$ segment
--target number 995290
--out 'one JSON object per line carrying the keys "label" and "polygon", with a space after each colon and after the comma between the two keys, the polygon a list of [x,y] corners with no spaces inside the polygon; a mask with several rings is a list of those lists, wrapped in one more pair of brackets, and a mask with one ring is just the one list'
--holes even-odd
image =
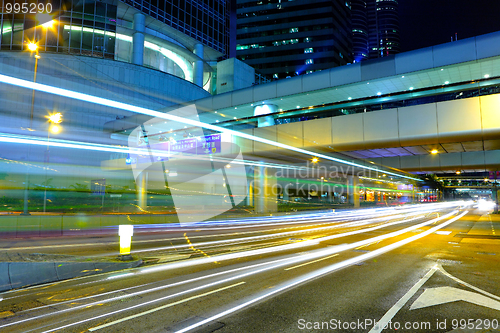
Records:
{"label": "number 995290", "polygon": [[54,9],[52,3],[48,0],[44,2],[38,2],[40,3],[30,1],[22,0],[2,0],[2,12],[5,14],[51,14]]}

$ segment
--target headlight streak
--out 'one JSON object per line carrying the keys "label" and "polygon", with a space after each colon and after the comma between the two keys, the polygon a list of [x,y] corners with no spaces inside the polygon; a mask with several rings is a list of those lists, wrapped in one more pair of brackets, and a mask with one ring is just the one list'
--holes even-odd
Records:
{"label": "headlight streak", "polygon": [[[231,229],[248,228],[266,226],[278,226],[290,224],[301,224],[314,222],[319,219],[329,220],[328,222],[316,223],[315,226],[320,225],[343,222],[347,220],[351,217],[359,217],[358,221],[364,216],[388,215],[391,212],[385,211],[371,213],[338,215],[339,213],[333,213],[339,216],[321,216],[308,218],[293,222],[280,222],[265,224],[258,223],[266,220],[252,220],[252,224],[244,226],[224,226],[224,229]],[[96,246],[96,243],[85,243],[77,244],[65,244],[40,246],[20,247],[0,248],[3,251],[26,250],[46,248],[82,247],[91,246]],[[195,236],[189,236],[192,238],[223,237],[263,232],[258,230],[256,231],[240,232],[214,235],[212,234]],[[398,213],[405,213],[429,211],[439,207],[431,207],[431,205],[425,205],[425,207],[413,208],[408,208],[403,210],[399,210]],[[138,240],[134,240],[134,244],[145,243],[158,242],[176,240],[183,240],[183,237],[178,237],[176,238]],[[180,232],[189,231],[194,231],[191,229],[180,229],[170,230],[173,228],[162,226],[167,231],[176,231]],[[118,244],[118,242],[105,242],[97,244],[102,246]],[[220,230],[220,228],[205,228],[204,226],[203,230]],[[267,230],[270,231],[285,230],[291,228],[279,228],[277,229]],[[293,219],[294,215],[284,217],[287,219]],[[147,226],[149,225],[139,225],[138,228]],[[238,223],[251,223],[249,222],[240,222]],[[160,249],[168,249],[166,248],[157,248]],[[195,243],[195,245],[199,245],[199,243]]]}
{"label": "headlight streak", "polygon": [[[388,226],[400,223],[406,223],[412,220],[405,220],[401,222],[394,222],[368,229],[364,229],[347,234],[346,236],[354,234],[366,232],[382,228]],[[77,299],[71,300],[71,302],[84,299],[98,297],[112,293],[120,292],[126,290],[133,288],[128,288],[126,289],[122,289],[112,292],[105,293]],[[134,275],[134,273],[128,273],[124,274],[116,275],[106,278],[109,279],[115,279],[124,277]],[[219,241],[217,242],[213,242],[197,243],[193,245],[200,246],[207,245],[213,243],[225,242],[223,241]],[[54,306],[53,305],[48,305],[28,310],[30,311],[35,310],[47,307]],[[364,221],[377,221],[385,219],[385,217],[369,220]],[[189,245],[185,245],[177,246],[177,248],[184,247],[189,247]],[[343,227],[346,225],[341,225],[339,226],[331,226],[334,227]],[[257,236],[258,238],[263,237],[268,237],[266,236]],[[150,249],[150,251],[159,250],[157,249]],[[338,234],[339,237],[342,237],[343,234]],[[58,304],[67,303],[65,302],[59,302]],[[358,223],[358,222],[347,223],[347,224]],[[246,240],[249,238],[242,238],[242,240]],[[88,304],[85,306],[90,306],[93,304]],[[226,240],[230,242],[235,240]],[[127,295],[123,297],[132,297]],[[163,247],[158,249],[164,249]],[[101,301],[96,303],[102,303]],[[1,329],[4,326],[0,326]],[[394,215],[392,218],[395,219]],[[325,228],[330,228],[329,226]],[[141,285],[141,287],[146,285]],[[130,295],[135,295],[134,293]],[[39,318],[35,317],[34,319]],[[299,232],[301,231],[296,231]],[[296,232],[291,232],[294,233]],[[183,238],[178,238],[181,239]],[[169,248],[171,247],[166,247]],[[136,251],[139,252],[141,251]],[[98,280],[101,281],[103,280]],[[121,298],[116,298],[119,299]]]}
{"label": "headlight streak", "polygon": [[428,235],[454,222],[469,212],[467,210],[461,214],[449,220],[422,233],[373,251],[344,261],[318,270],[312,273],[299,278],[292,282],[265,294],[232,308],[185,328],[177,331],[174,333],[184,333],[210,322],[233,313],[239,310],[249,306],[261,300],[269,297],[273,295],[314,279],[321,276],[332,272],[375,257],[412,242]]}
{"label": "headlight streak", "polygon": [[[306,261],[334,254],[351,249],[355,248],[361,245],[371,243],[396,236],[432,223],[445,218],[457,212],[455,210],[447,215],[398,231],[354,243],[335,246],[322,250],[317,250],[313,252],[300,255],[294,258],[286,258],[239,268],[229,270],[171,284],[116,297],[79,306],[14,322],[0,326],[2,328],[50,316],[93,306],[148,293],[186,284],[221,275],[228,274],[243,270],[269,265],[274,265],[269,267],[256,270],[234,277],[214,283],[223,283],[265,271]],[[186,263],[173,264],[161,265],[169,267],[160,267],[162,270],[185,267],[189,266],[187,262]],[[380,226],[351,232],[345,234],[346,236],[379,229],[387,225]],[[135,275],[160,271],[156,267],[148,269],[140,269]],[[339,234],[324,238],[322,240],[332,239],[342,237],[344,234]],[[242,253],[231,254],[229,259],[243,257]],[[214,261],[203,258],[196,260],[202,262],[197,264],[212,262]],[[219,259],[225,257],[229,255],[213,256],[219,261],[228,259]],[[71,325],[74,325],[102,317],[100,316],[83,321]],[[101,295],[93,295],[92,299]],[[69,327],[68,325],[57,329]],[[117,313],[115,312],[108,314],[111,315]],[[215,284],[210,284],[206,286],[211,286]],[[396,221],[391,224],[397,224]],[[80,299],[74,299],[73,302]],[[52,307],[57,304],[51,304]],[[409,220],[404,221],[409,223]]]}
{"label": "headlight streak", "polygon": [[[360,226],[375,222],[386,220],[388,217],[382,217],[380,218],[372,219],[333,225],[334,226],[318,227],[309,229],[292,231],[273,234],[258,236],[244,237],[240,238],[216,241],[208,242],[194,243],[191,245],[185,244],[174,246],[160,247],[149,249],[137,250],[133,250],[132,253],[136,253],[174,249],[179,249],[190,248],[191,246],[202,247],[213,247],[226,244],[231,245],[235,245],[250,242],[256,242],[262,240],[266,240],[290,236],[298,234],[303,234],[334,229]],[[396,219],[404,216],[402,215],[398,215],[394,216],[391,216],[391,219]],[[406,220],[396,223],[405,223],[412,220]],[[286,229],[290,229],[288,228],[273,229],[272,231]],[[384,226],[392,225],[393,223],[384,224]],[[224,236],[223,234],[221,235],[216,235],[213,237],[220,236]],[[254,231],[258,233],[263,231]],[[248,233],[255,233],[253,231]],[[244,234],[243,232],[238,234]]]}
{"label": "headlight streak", "polygon": [[16,86],[23,88],[35,90],[64,97],[123,110],[178,122],[196,127],[200,127],[212,130],[218,132],[224,133],[281,148],[339,163],[377,172],[383,172],[386,174],[417,181],[424,181],[420,179],[388,171],[384,171],[380,169],[351,162],[330,156],[309,151],[252,135],[222,127],[198,121],[140,107],[103,98],[73,91],[59,88],[16,78],[0,74],[0,82]]}
{"label": "headlight streak", "polygon": [[[175,333],[180,333],[188,331],[209,322],[238,310],[274,294],[290,288],[294,286],[330,272],[376,256],[423,237],[453,222],[467,213],[466,210],[463,214],[420,234],[387,246],[369,253],[353,258],[331,266],[327,267],[328,270],[322,269],[314,273],[266,294],[241,305],[181,330]],[[376,239],[393,237],[405,232],[433,223],[437,220],[443,219],[457,212],[457,210],[442,217],[431,220],[418,225],[385,235],[347,245],[343,245],[300,256],[299,258],[293,258],[284,263],[282,263],[269,267],[246,273],[209,284],[207,286],[213,286],[218,284],[225,283],[269,270],[303,261],[308,260],[357,247],[362,243],[371,243]],[[174,296],[170,295],[165,297],[127,308],[125,308],[73,323],[44,332],[42,333],[47,333],[93,320],[123,312],[129,310]],[[196,291],[206,286],[202,286],[189,290]],[[185,293],[190,291],[186,291],[174,295]],[[399,244],[396,246],[392,245]]]}
{"label": "headlight streak", "polygon": [[[258,255],[295,249],[317,245],[321,242],[333,239],[352,235],[357,233],[361,233],[365,230],[370,231],[369,229],[362,229],[360,230],[318,238],[297,243],[289,244],[275,247],[236,253],[213,256],[211,259],[207,258],[196,259],[184,262],[163,265],[159,265],[155,267],[142,269],[139,273],[145,273],[156,272],[169,269],[188,267],[189,266],[209,263],[215,260],[220,261],[228,260],[245,257]],[[395,232],[385,235],[378,236],[369,240],[371,242],[375,242],[390,237],[394,237],[430,224],[448,217],[456,213],[456,210],[448,214],[430,221],[421,223],[417,225]],[[351,245],[347,244],[334,247],[339,251],[349,250]],[[355,243],[354,248],[367,243],[363,241]],[[374,227],[375,228],[381,228],[384,226]]]}

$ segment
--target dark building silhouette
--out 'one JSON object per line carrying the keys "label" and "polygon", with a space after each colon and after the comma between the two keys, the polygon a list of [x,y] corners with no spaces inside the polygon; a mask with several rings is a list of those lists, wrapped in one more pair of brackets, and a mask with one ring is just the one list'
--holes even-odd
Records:
{"label": "dark building silhouette", "polygon": [[271,78],[278,79],[307,73],[352,63],[352,41],[350,1],[340,0],[237,0],[237,57],[253,67],[259,72]]}

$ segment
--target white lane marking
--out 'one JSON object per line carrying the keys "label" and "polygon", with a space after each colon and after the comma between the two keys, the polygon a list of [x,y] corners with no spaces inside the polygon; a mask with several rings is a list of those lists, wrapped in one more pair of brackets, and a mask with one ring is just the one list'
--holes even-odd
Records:
{"label": "white lane marking", "polygon": [[287,270],[291,270],[297,268],[314,263],[331,258],[340,255],[338,254],[335,254],[322,258],[309,262],[298,265],[284,269]]}
{"label": "white lane marking", "polygon": [[461,280],[445,271],[441,265],[438,266],[439,271],[448,277],[465,286],[489,297],[500,301],[500,297],[496,295],[490,293],[472,285],[462,280]]}
{"label": "white lane marking", "polygon": [[[301,277],[288,284],[232,308],[180,330],[174,333],[182,333],[187,332],[210,322],[231,314],[239,310],[249,306],[259,301],[308,281],[332,272],[372,258],[412,242],[428,235],[452,223],[468,213],[468,210],[463,213],[453,218],[422,233],[397,242],[392,244],[365,254],[335,264],[316,271],[310,274]],[[432,269],[434,273],[437,269],[437,265]]]}
{"label": "white lane marking", "polygon": [[95,331],[111,326],[118,324],[122,322],[149,314],[170,307],[183,303],[212,294],[228,289],[244,284],[246,282],[240,282],[235,284],[221,288],[201,294],[197,295],[178,301],[168,304],[146,311],[130,316],[121,319],[99,326],[89,329],[89,331]]}
{"label": "white lane marking", "polygon": [[[128,307],[129,308],[123,308],[107,313],[102,314],[94,317],[82,320],[68,324],[42,332],[43,333],[47,333],[56,331],[87,322],[90,321],[109,316],[137,308],[154,303],[168,299],[173,298],[192,292],[202,289],[207,288],[233,280],[235,278],[227,279],[215,282],[179,292],[174,294],[169,295],[156,299],[155,299]],[[246,282],[241,282],[231,286],[239,285]]]}
{"label": "white lane marking", "polygon": [[410,310],[418,309],[443,304],[458,301],[465,301],[474,304],[494,309],[500,311],[500,302],[494,300],[481,294],[447,286],[441,287],[426,289],[411,306]]}
{"label": "white lane marking", "polygon": [[[245,270],[278,263],[282,262],[278,267],[289,264],[289,261],[295,262],[299,261],[298,258],[286,258],[268,262],[251,265],[211,274],[203,276],[156,287],[127,294],[102,300],[95,301],[91,303],[84,304],[49,313],[31,317],[6,324],[0,326],[2,328],[55,315],[61,315],[64,313],[87,308],[97,305],[101,305],[115,301],[162,290],[183,285],[194,282],[204,280],[210,278]],[[22,312],[35,310],[47,307],[51,307],[62,304],[79,301],[90,298],[95,298],[110,294],[124,291],[130,289],[146,286],[153,283],[143,285],[119,290],[70,300],[51,304],[28,310]],[[229,279],[222,280],[217,283],[212,283],[205,286],[206,288],[220,283],[227,282],[271,269],[276,267],[268,267],[270,268],[262,269],[236,276]]]}
{"label": "white lane marking", "polygon": [[438,267],[436,264],[432,269],[428,271],[426,275],[419,280],[410,290],[393,305],[375,325],[368,333],[376,333],[381,332],[384,328],[392,319],[397,313],[408,301],[422,286],[438,269]]}
{"label": "white lane marking", "polygon": [[448,235],[452,233],[452,231],[438,231],[434,234],[443,235]]}

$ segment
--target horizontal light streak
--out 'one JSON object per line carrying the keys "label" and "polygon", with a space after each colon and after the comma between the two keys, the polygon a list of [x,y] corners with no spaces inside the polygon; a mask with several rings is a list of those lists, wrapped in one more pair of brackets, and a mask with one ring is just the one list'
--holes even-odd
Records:
{"label": "horizontal light streak", "polygon": [[237,306],[232,308],[180,330],[179,330],[174,333],[184,333],[203,325],[233,313],[266,298],[294,287],[326,274],[375,257],[407,244],[426,236],[452,223],[469,212],[465,211],[464,213],[451,219],[420,234],[397,242],[365,254],[332,265],[322,269],[318,270],[311,274],[306,275],[292,282]]}
{"label": "horizontal light streak", "polygon": [[305,266],[311,264],[335,257],[339,255],[340,254],[335,254],[322,258],[312,261],[298,265],[287,268],[284,270],[290,270]]}
{"label": "horizontal light streak", "polygon": [[221,288],[214,290],[201,294],[183,299],[179,301],[167,304],[156,308],[133,315],[115,321],[99,326],[89,329],[89,331],[96,331],[104,328],[109,327],[122,322],[137,318],[146,315],[180,304],[196,299],[216,293],[222,291],[239,286],[245,284],[245,282],[240,282],[235,284],[234,284]]}
{"label": "horizontal light streak", "polygon": [[[90,307],[94,305],[106,303],[143,294],[161,290],[194,282],[210,278],[243,270],[251,269],[263,266],[270,266],[256,270],[199,287],[189,290],[191,291],[198,290],[204,287],[208,287],[238,279],[269,270],[333,254],[355,248],[363,244],[367,244],[397,236],[402,234],[436,222],[450,216],[457,212],[454,211],[448,214],[423,223],[394,232],[350,244],[334,246],[327,249],[301,255],[294,258],[287,258],[229,270],[175,283],[169,285],[152,288],[144,291],[140,291],[104,300],[82,305],[48,314],[34,317],[14,322],[0,326],[2,328],[29,321],[67,312]],[[110,315],[127,310],[126,308],[120,310],[60,327],[58,329],[66,328],[72,326],[95,319]],[[196,261],[211,262],[215,260],[220,261],[227,255],[220,255],[208,260],[204,258]],[[184,267],[186,265],[168,264],[162,270]],[[163,298],[147,302],[147,304],[157,301],[176,296],[190,291],[186,291],[176,294],[167,296]],[[159,270],[143,269],[134,275],[142,273],[150,273]],[[242,253],[237,253],[231,257],[242,258]],[[127,308],[132,309],[142,305],[142,304]],[[330,239],[332,237],[326,237],[321,240]],[[97,297],[100,295],[94,295],[90,297]],[[333,235],[334,238],[340,235]],[[54,303],[49,306],[54,306]],[[439,226],[433,228],[441,227]]]}
{"label": "horizontal light streak", "polygon": [[137,106],[111,100],[78,92],[20,79],[0,74],[0,82],[28,89],[31,89],[73,99],[123,110],[178,122],[191,126],[200,127],[227,134],[262,143],[311,156],[352,166],[371,171],[381,172],[395,176],[417,181],[422,181],[421,179],[378,169],[373,167],[363,165],[322,154],[295,147],[245,133],[214,125],[195,120],[173,115],[174,114],[160,112]]}

